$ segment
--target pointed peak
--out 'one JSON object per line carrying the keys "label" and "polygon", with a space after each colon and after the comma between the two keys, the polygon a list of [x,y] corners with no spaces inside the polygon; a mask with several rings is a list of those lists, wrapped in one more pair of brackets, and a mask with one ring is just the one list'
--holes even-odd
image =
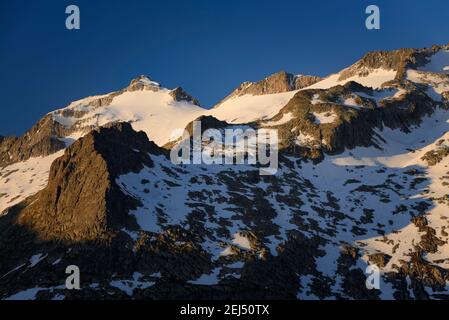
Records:
{"label": "pointed peak", "polygon": [[133,89],[138,90],[150,88],[152,89],[156,89],[160,88],[160,84],[159,83],[152,80],[147,76],[145,75],[141,75],[131,81],[129,87],[129,89]]}
{"label": "pointed peak", "polygon": [[188,93],[181,87],[178,87],[169,92],[171,93],[170,94],[175,101],[186,101],[194,104],[198,106],[200,106],[200,102]]}

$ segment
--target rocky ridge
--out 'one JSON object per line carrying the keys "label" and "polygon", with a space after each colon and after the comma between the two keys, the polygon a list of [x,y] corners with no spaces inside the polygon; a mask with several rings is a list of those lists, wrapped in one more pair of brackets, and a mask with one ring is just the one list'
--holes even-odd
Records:
{"label": "rocky ridge", "polygon": [[[99,125],[85,117],[92,111],[107,107],[125,92],[168,93],[171,103],[193,103],[193,98],[179,89],[167,90],[145,77],[140,77],[119,93],[89,98],[47,116],[21,138],[1,138],[0,201],[3,186],[19,180],[13,176],[25,168],[11,169],[12,165],[65,149],[64,154],[50,165],[48,182],[42,189],[11,207],[0,218],[0,298],[69,299],[171,299],[198,298],[241,299],[447,299],[449,278],[448,176],[446,146],[449,140],[448,76],[435,60],[435,54],[445,54],[447,46],[427,49],[371,53],[339,75],[349,79],[356,74],[369,78],[371,69],[390,68],[402,75],[376,89],[351,81],[326,89],[298,89],[288,74],[282,73],[247,88],[243,96],[274,95],[296,88],[291,98],[271,119],[260,119],[244,124],[254,128],[277,128],[281,139],[278,174],[260,177],[257,166],[243,165],[235,166],[175,165],[170,162],[167,151],[148,140],[148,134],[132,129],[137,120]],[[82,273],[82,291],[72,291],[64,289],[65,267],[70,264],[78,265]],[[368,290],[365,285],[365,267],[375,263],[382,271],[380,290]],[[200,117],[206,128],[223,129],[234,125],[213,116],[196,113],[183,126],[191,130],[191,121]]]}

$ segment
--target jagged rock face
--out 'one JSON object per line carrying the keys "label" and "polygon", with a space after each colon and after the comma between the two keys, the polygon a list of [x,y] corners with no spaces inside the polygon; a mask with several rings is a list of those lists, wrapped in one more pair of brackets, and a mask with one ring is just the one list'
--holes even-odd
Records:
{"label": "jagged rock face", "polygon": [[185,101],[190,102],[198,106],[200,106],[200,105],[199,101],[191,96],[191,95],[184,91],[181,87],[177,87],[177,88],[173,90],[170,94],[176,102],[177,101]]}
{"label": "jagged rock face", "polygon": [[[82,269],[84,281],[97,282],[108,282],[114,274],[124,279],[138,270],[143,274],[162,273],[167,282],[155,290],[136,289],[135,298],[184,298],[188,297],[247,298],[258,296],[262,298],[293,298],[299,286],[295,280],[297,272],[289,269],[280,269],[286,259],[290,263],[300,265],[301,272],[313,272],[313,262],[305,258],[318,254],[317,246],[324,240],[317,238],[308,239],[298,232],[285,243],[279,258],[269,256],[259,239],[276,231],[278,227],[269,220],[274,213],[264,200],[264,194],[256,190],[255,209],[249,207],[244,217],[237,210],[235,218],[258,227],[256,233],[244,232],[239,236],[251,242],[251,246],[260,250],[262,259],[256,258],[259,251],[247,252],[235,246],[233,255],[255,260],[246,272],[243,284],[231,280],[223,286],[213,286],[204,292],[201,286],[186,282],[213,270],[217,264],[224,266],[224,272],[232,273],[234,269],[227,267],[233,259],[221,258],[219,262],[211,260],[211,253],[201,248],[200,242],[215,238],[211,233],[218,232],[216,236],[223,237],[223,233],[229,236],[228,223],[202,200],[201,194],[189,190],[189,197],[194,203],[187,217],[188,226],[165,224],[163,230],[158,232],[140,229],[130,212],[143,204],[128,188],[135,188],[120,180],[121,175],[156,170],[154,157],[162,156],[157,166],[162,168],[158,181],[143,178],[138,180],[148,197],[158,197],[148,185],[153,184],[158,188],[177,187],[185,171],[172,166],[164,156],[164,151],[148,141],[144,133],[134,133],[129,124],[118,124],[108,128],[101,128],[83,137],[67,149],[64,155],[53,163],[47,188],[21,204],[11,209],[7,216],[0,218],[0,250],[6,257],[0,267],[3,276],[16,261],[27,261],[28,255],[37,252],[46,252],[42,255],[34,255],[32,260],[43,259],[33,263],[32,269],[14,280],[7,275],[1,279],[0,297],[8,296],[19,288],[25,288],[32,283],[37,285],[42,282],[57,288],[41,293],[40,297],[46,299],[64,291],[57,283],[63,283],[65,263],[76,264]],[[86,288],[83,292],[63,293],[69,298],[95,298],[112,296],[128,298],[111,284],[99,290]],[[230,188],[243,188],[239,178],[224,172],[209,182],[218,189],[223,182]],[[195,222],[202,214],[202,205],[208,208],[211,221]],[[215,231],[207,229],[204,224],[218,222],[221,226]],[[189,179],[195,185],[201,177],[193,171]],[[248,179],[259,179],[256,171],[248,172]],[[163,216],[166,207],[161,205],[159,213]],[[237,197],[231,201],[237,204],[242,200]],[[275,274],[270,273],[273,267],[280,271]],[[41,277],[32,276],[37,271]],[[155,201],[163,200],[160,196]],[[157,281],[160,275],[153,278]]]}
{"label": "jagged rock face", "polygon": [[201,124],[201,133],[209,129],[221,129],[226,127],[230,125],[224,121],[221,121],[212,116],[201,116],[196,119],[188,124],[185,129],[187,133],[191,136],[193,135],[193,123],[196,122],[200,122]]}
{"label": "jagged rock face", "polygon": [[[271,126],[277,129],[281,140],[280,148],[287,150],[302,157],[318,160],[323,159],[323,152],[333,154],[360,146],[368,147],[372,146],[377,147],[379,137],[374,134],[376,128],[381,128],[385,127],[407,131],[413,126],[419,125],[423,117],[431,114],[437,104],[424,93],[414,87],[397,98],[377,101],[372,96],[374,90],[362,86],[354,82],[349,82],[343,86],[339,86],[326,90],[307,90],[298,92],[280,112],[277,116],[266,122],[259,122],[262,127]],[[350,108],[344,103],[349,99],[355,103],[356,108]],[[298,140],[303,136],[307,136],[309,141],[305,144]]]}
{"label": "jagged rock face", "polygon": [[145,75],[142,75],[137,78],[132,80],[130,84],[127,89],[127,91],[131,91],[129,92],[140,90],[146,90],[157,91],[161,88],[160,87],[159,83],[153,81]]}
{"label": "jagged rock face", "polygon": [[40,240],[50,241],[94,241],[107,240],[113,230],[126,222],[127,211],[136,205],[136,201],[124,195],[119,189],[114,180],[121,173],[132,171],[139,171],[144,165],[148,167],[153,166],[151,160],[146,153],[152,150],[156,151],[154,144],[150,143],[143,132],[135,133],[128,124],[119,124],[109,128],[101,128],[88,134],[66,150],[65,155],[54,162],[51,168],[48,186],[36,195],[36,200],[17,212],[17,225],[25,227],[35,233]]}
{"label": "jagged rock face", "polygon": [[[151,139],[161,146],[169,142],[174,131],[182,129],[189,122],[207,111],[197,105],[199,102],[181,88],[173,90],[162,87],[144,75],[131,81],[130,85],[123,89],[104,95],[88,97],[71,103],[66,107],[50,113],[53,119],[64,127],[66,134],[63,139],[71,141],[84,135],[94,129],[116,121],[130,122],[137,131],[144,130]],[[159,130],[149,130],[154,126],[158,126]]]}
{"label": "jagged rock face", "polygon": [[[47,186],[8,210],[0,219],[0,298],[16,297],[33,291],[36,299],[183,299],[187,298],[252,299],[448,299],[449,269],[448,258],[449,231],[447,209],[449,204],[448,133],[447,75],[443,72],[445,65],[419,70],[441,46],[428,49],[372,53],[342,73],[343,77],[365,74],[367,70],[389,68],[405,75],[384,83],[375,90],[354,82],[323,89],[307,89],[294,93],[268,118],[236,125],[202,113],[195,114],[181,125],[191,133],[193,119],[202,121],[202,131],[213,128],[222,130],[229,127],[276,128],[280,136],[279,170],[274,176],[259,176],[258,165],[175,165],[169,160],[168,151],[147,140],[147,134],[131,129],[141,114],[125,123],[98,124],[98,119],[114,99],[126,94],[154,97],[163,92],[163,100],[182,108],[194,100],[180,89],[167,90],[143,76],[133,80],[129,87],[109,95],[87,98],[45,118],[23,138],[0,138],[1,155],[6,159],[6,142],[18,150],[14,161],[51,151],[51,147],[41,148],[31,147],[50,137],[58,140],[82,131],[84,137],[75,140],[51,166]],[[245,84],[239,92],[261,100],[265,94],[295,90],[316,80],[279,73],[256,84]],[[81,267],[82,291],[69,291],[64,288],[66,266],[73,264]],[[375,264],[381,269],[381,290],[366,288],[365,266]],[[20,166],[0,169],[0,200],[4,184],[10,187],[10,178],[26,170]],[[161,128],[149,126],[147,133]],[[135,101],[124,105],[131,108]]]}
{"label": "jagged rock face", "polygon": [[238,95],[249,94],[257,95],[278,93],[290,91],[293,89],[293,84],[294,84],[292,75],[285,72],[279,72],[246,88],[237,94],[240,94]]}
{"label": "jagged rock face", "polygon": [[318,76],[300,75],[299,76],[295,76],[295,90],[297,90],[305,88],[310,86],[322,80],[322,78]]}
{"label": "jagged rock face", "polygon": [[447,102],[449,103],[449,91],[445,91],[447,92],[443,92],[442,95],[443,97],[446,101]]}
{"label": "jagged rock face", "polygon": [[3,167],[13,163],[26,160],[32,157],[47,156],[65,148],[65,143],[56,138],[61,135],[63,128],[52,120],[51,116],[46,116],[41,120],[21,137],[6,137],[0,140],[0,167]]}
{"label": "jagged rock face", "polygon": [[270,76],[260,81],[255,83],[249,82],[245,82],[238,87],[227,99],[231,97],[237,96],[241,96],[249,94],[252,95],[260,95],[281,93],[301,89],[307,87],[323,79],[317,76],[304,76],[306,75],[295,76],[291,74],[284,71],[281,71]]}
{"label": "jagged rock face", "polygon": [[362,76],[366,76],[370,70],[377,69],[394,70],[399,72],[401,71],[403,72],[407,64],[412,62],[413,60],[416,50],[412,49],[399,49],[401,50],[389,51],[379,51],[371,52],[367,54],[358,62],[354,65],[347,69],[342,72],[340,76],[340,80],[346,79],[356,75]]}
{"label": "jagged rock face", "polygon": [[[427,211],[425,205],[418,206],[421,200],[412,196],[414,190],[404,191],[401,185],[416,184],[413,172],[404,173],[386,168],[362,168],[343,174],[348,180],[345,185],[355,185],[344,193],[315,186],[320,180],[307,173],[321,170],[319,166],[290,160],[281,156],[281,176],[261,177],[254,168],[231,170],[224,167],[210,173],[205,168],[179,167],[170,163],[161,149],[146,140],[145,133],[135,133],[128,124],[119,124],[92,132],[69,147],[64,156],[52,164],[48,187],[0,218],[0,251],[6,254],[0,273],[6,277],[0,279],[0,297],[7,297],[31,287],[41,287],[37,298],[50,299],[60,294],[69,299],[116,298],[159,299],[204,298],[290,298],[314,296],[320,298],[379,299],[379,291],[366,289],[364,270],[358,266],[364,254],[362,246],[340,244],[338,239],[349,232],[356,239],[372,233],[385,236],[390,215],[382,217],[383,208],[369,208],[374,202],[406,206],[405,210],[397,210],[402,222],[407,216],[425,233],[419,246],[421,251],[434,252],[444,244],[426,220],[412,218]],[[438,290],[448,276],[441,268],[433,267],[425,258],[413,258],[398,267],[399,272],[392,272],[384,277],[394,287],[395,297],[406,298],[409,291],[403,283],[408,275],[416,285],[415,297],[428,297],[423,288],[424,284]],[[69,292],[62,287],[67,264],[78,264],[83,274],[83,291]],[[377,179],[384,179],[383,186],[365,185],[353,178],[369,174],[370,170],[377,170]],[[330,250],[336,250],[335,273],[331,274],[323,272]],[[387,269],[393,257],[370,254],[368,259]],[[141,219],[145,216],[149,219],[156,217],[157,225],[149,225]],[[216,273],[210,283],[195,280]],[[127,293],[117,285],[130,283],[132,289]],[[220,124],[217,119],[207,118],[213,128]],[[376,201],[360,202],[365,196]],[[234,235],[236,225],[244,230]],[[425,270],[426,276],[414,276]],[[393,223],[392,228],[402,227]]]}
{"label": "jagged rock face", "polygon": [[430,56],[439,50],[444,49],[444,46],[433,46],[432,48],[424,49],[402,49],[390,51],[375,51],[367,54],[355,64],[341,72],[339,80],[344,80],[354,76],[366,76],[371,71],[377,69],[392,70],[397,71],[396,79],[400,80],[404,78],[407,68],[416,68],[425,64]]}

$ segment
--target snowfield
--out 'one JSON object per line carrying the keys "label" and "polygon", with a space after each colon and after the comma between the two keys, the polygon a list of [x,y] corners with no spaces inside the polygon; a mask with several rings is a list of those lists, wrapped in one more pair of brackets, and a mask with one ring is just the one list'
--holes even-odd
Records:
{"label": "snowfield", "polygon": [[[368,108],[380,108],[390,102],[403,102],[410,90],[417,90],[433,109],[433,114],[422,117],[420,125],[410,127],[408,132],[381,126],[372,129],[377,147],[358,147],[338,153],[325,154],[317,161],[306,160],[293,153],[281,153],[276,176],[259,176],[258,167],[251,165],[176,165],[163,155],[147,154],[151,158],[142,169],[115,176],[115,183],[124,194],[138,200],[128,213],[131,222],[114,230],[131,250],[157,239],[164,239],[164,250],[176,247],[176,254],[188,252],[184,259],[201,252],[202,256],[196,263],[211,262],[184,280],[186,285],[211,286],[251,278],[250,268],[268,262],[273,274],[286,257],[294,262],[283,272],[293,276],[293,282],[300,284],[292,293],[301,299],[329,299],[351,299],[345,282],[347,275],[381,261],[381,299],[394,299],[395,288],[388,273],[397,273],[401,266],[411,264],[418,254],[431,267],[449,270],[449,115],[447,96],[449,89],[449,50],[440,50],[430,57],[428,63],[416,70],[406,70],[405,79],[420,85],[416,87],[405,81],[400,84],[382,85],[396,78],[396,71],[380,69],[369,70],[366,76],[355,76],[340,81],[341,71],[305,89],[327,89],[353,80],[374,90],[363,89],[323,100],[327,96],[316,90],[301,97],[311,101],[297,108],[304,113],[283,109],[300,90],[274,94],[233,96],[224,100],[213,109],[206,109],[187,101],[173,98],[174,92],[145,77],[139,80],[147,88],[140,90],[124,90],[117,93],[89,97],[73,102],[65,108],[51,113],[53,120],[65,127],[64,136],[59,138],[68,147],[94,128],[118,121],[128,121],[136,131],[144,131],[160,147],[180,138],[186,125],[200,116],[209,115],[231,124],[232,128],[248,129],[254,121],[261,127],[285,126],[290,148],[314,152],[329,138],[328,147],[333,142],[326,133],[342,122],[341,113],[351,114],[369,112]],[[52,162],[64,154],[62,150],[50,156],[33,158],[0,168],[0,216],[8,214],[8,209],[45,188]],[[126,296],[133,297],[136,291],[150,290],[166,280],[158,268],[150,273],[132,272],[126,277],[114,274],[106,283]],[[0,274],[0,280],[42,268],[59,265],[65,256],[55,258],[45,251],[37,250]],[[35,299],[40,291],[51,293],[63,288],[46,284],[10,292],[5,299]],[[440,240],[433,250],[419,251],[424,240],[432,236]],[[449,294],[449,279],[442,278],[446,291],[434,292],[426,283],[422,289],[428,294]],[[412,277],[406,274],[404,281],[409,297],[415,297]],[[441,150],[441,159],[431,166],[425,156]],[[306,251],[307,268],[294,259],[304,259],[302,250]],[[93,290],[105,284],[97,282],[87,285]],[[236,144],[240,146],[246,141],[238,135]],[[300,114],[306,120],[291,123]],[[327,286],[324,294],[315,288]],[[374,109],[376,116],[386,110]],[[63,299],[64,295],[56,295],[54,299]],[[351,108],[342,112],[340,106]],[[97,103],[100,98],[108,103]]]}
{"label": "snowfield", "polygon": [[26,161],[15,163],[9,166],[0,169],[0,215],[8,208],[20,202],[44,188],[47,184],[49,170],[52,163],[55,159],[63,155],[64,151],[60,151],[52,155],[45,157],[32,158]]}
{"label": "snowfield", "polygon": [[341,74],[340,73],[332,75],[317,83],[301,90],[312,89],[328,89],[335,86],[339,85],[343,85],[351,81],[357,82],[367,87],[372,87],[373,89],[377,89],[381,87],[383,83],[393,80],[395,77],[397,72],[393,70],[375,69],[370,72],[367,76],[353,76],[347,79],[343,80],[339,80]]}

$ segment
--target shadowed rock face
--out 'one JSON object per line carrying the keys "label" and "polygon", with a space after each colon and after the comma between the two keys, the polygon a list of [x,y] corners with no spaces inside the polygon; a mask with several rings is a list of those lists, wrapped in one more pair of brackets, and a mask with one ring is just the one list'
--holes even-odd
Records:
{"label": "shadowed rock face", "polygon": [[[427,87],[402,79],[397,79],[385,84],[382,90],[373,90],[354,82],[324,90],[302,90],[272,119],[245,124],[252,127],[274,127],[280,130],[281,148],[279,156],[280,169],[276,176],[260,176],[256,166],[243,168],[175,166],[166,157],[168,152],[149,142],[144,132],[135,132],[128,123],[114,123],[94,130],[68,147],[64,155],[52,163],[46,188],[11,208],[0,220],[0,299],[33,288],[39,288],[38,299],[52,299],[59,295],[69,299],[190,299],[292,299],[305,297],[339,299],[379,299],[380,291],[366,289],[363,258],[389,271],[383,277],[396,299],[448,298],[446,287],[449,271],[431,256],[446,249],[448,236],[445,221],[435,225],[434,205],[447,205],[448,195],[427,196],[435,179],[424,166],[390,167],[382,164],[331,166],[326,156],[359,146],[377,147],[384,140],[378,130],[386,127],[407,132],[439,107],[447,107],[446,103],[432,100],[426,93]],[[57,138],[68,134],[48,116],[21,138],[0,138],[0,154],[4,162],[19,161],[31,156],[48,154],[61,149]],[[397,52],[368,54],[351,72],[363,72],[374,67],[399,69],[406,64],[421,64],[438,47],[420,52],[406,49]],[[278,73],[256,84],[245,84],[239,93],[263,94],[293,90],[310,84],[317,79]],[[82,273],[82,291],[64,290],[65,267],[72,264],[79,266]],[[436,167],[449,156],[444,138],[421,159]],[[145,77],[139,77],[126,90],[158,90],[159,86]],[[210,128],[222,129],[232,125],[209,116],[199,117],[203,131]],[[400,247],[403,238],[395,238],[411,225],[419,234],[406,249]],[[366,241],[374,238],[392,249],[367,251]],[[119,92],[89,102],[94,106],[108,104]],[[310,146],[295,144],[301,132],[315,140]],[[172,98],[181,100],[192,98],[180,88],[172,91]],[[214,270],[219,270],[215,280],[205,284],[197,280],[213,278]],[[81,110],[64,111],[77,118],[82,117]],[[410,259],[398,259],[396,252],[405,252]],[[245,241],[236,242],[236,230]],[[344,102],[349,98],[356,102],[352,106]],[[438,207],[442,219],[446,208]],[[336,270],[323,270],[334,265]],[[387,93],[387,100],[378,98]],[[312,163],[306,159],[323,160]],[[191,122],[186,129],[191,132]]]}
{"label": "shadowed rock face", "polygon": [[191,137],[193,134],[193,123],[196,122],[200,122],[201,124],[201,133],[209,129],[221,129],[226,127],[230,125],[227,122],[219,120],[212,116],[201,116],[199,117],[188,124],[187,125],[185,129],[189,134]]}
{"label": "shadowed rock face", "polygon": [[64,129],[63,127],[56,122],[48,115],[42,119],[21,137],[4,137],[0,139],[0,167],[6,166],[12,163],[26,160],[32,157],[47,156],[65,148],[65,143],[57,138]]}
{"label": "shadowed rock face", "polygon": [[180,87],[177,87],[177,88],[170,92],[170,94],[176,102],[177,101],[185,101],[190,102],[198,106],[200,106],[200,105],[199,101],[191,96],[191,95],[184,91],[184,89]]}
{"label": "shadowed rock face", "polygon": [[115,183],[115,179],[118,175],[129,172],[137,172],[145,166],[152,167],[152,162],[148,155],[149,152],[159,153],[159,148],[148,140],[144,132],[134,132],[129,124],[125,123],[115,124],[108,128],[104,127],[94,131],[82,138],[66,150],[64,156],[54,161],[51,167],[48,186],[34,197],[37,199],[18,212],[16,223],[34,231],[40,240],[67,241],[90,241],[107,240],[115,228],[121,226],[126,222],[127,212],[138,204],[135,200],[123,194]]}
{"label": "shadowed rock face", "polygon": [[[0,297],[6,297],[30,287],[57,287],[64,283],[66,265],[73,264],[79,266],[85,283],[81,291],[70,292],[64,289],[42,290],[37,298],[50,299],[59,293],[70,299],[127,299],[131,298],[112,284],[111,279],[133,279],[135,272],[145,275],[142,281],[146,283],[158,282],[154,286],[136,288],[131,295],[136,299],[174,299],[197,298],[232,299],[294,299],[303,284],[298,282],[298,275],[312,275],[315,279],[310,289],[316,297],[325,298],[332,294],[331,286],[334,280],[317,272],[316,259],[326,254],[321,249],[328,241],[325,236],[333,237],[335,224],[331,222],[325,229],[299,209],[304,203],[300,198],[301,194],[317,195],[318,190],[294,171],[283,177],[260,177],[256,171],[243,172],[237,175],[226,171],[216,174],[193,175],[192,179],[205,179],[202,192],[190,192],[189,203],[191,210],[186,219],[188,225],[168,225],[159,233],[140,230],[129,211],[141,205],[139,197],[125,194],[115,180],[122,174],[141,171],[145,166],[150,171],[155,169],[156,161],[152,155],[161,155],[165,152],[149,141],[143,132],[134,132],[129,124],[119,123],[93,131],[67,149],[63,157],[56,160],[52,166],[47,188],[13,208],[7,216],[0,219],[0,252],[5,256],[0,267],[0,274],[8,276],[0,280]],[[201,247],[212,231],[206,228],[205,223],[212,221],[221,227],[220,233],[227,234],[226,228],[232,219],[241,219],[244,225],[251,226],[253,231],[244,233],[253,249],[248,251],[234,245],[232,257],[219,257],[216,261]],[[345,296],[355,299],[378,299],[379,292],[366,290],[363,270],[356,267],[360,254],[357,247],[344,246],[338,254],[336,276],[340,278]],[[296,226],[287,233],[285,241],[276,248],[277,254],[272,255],[262,242],[268,237],[279,234],[279,226],[272,222],[277,212],[267,200],[270,194],[275,194],[278,201],[295,212],[291,222]],[[439,287],[446,274],[418,257],[408,265],[404,265],[404,274],[411,276],[425,269],[427,282]],[[210,273],[218,266],[225,272],[232,272],[231,264],[246,261],[239,279],[229,277],[216,284],[205,286],[188,282]],[[320,215],[339,220],[347,215],[339,210],[338,200],[328,195],[328,210],[316,207]],[[184,170],[175,171],[167,168],[168,174],[160,180],[175,179],[169,185],[175,188],[175,182],[187,187]],[[424,223],[416,222],[427,231],[422,247],[435,251],[435,245],[441,245]],[[29,258],[38,254],[45,260],[32,268],[7,274],[22,264],[29,267]],[[235,210],[231,219],[224,219],[216,208],[224,201]],[[416,277],[416,293],[425,296],[425,291],[419,286],[423,279]],[[215,191],[231,198],[213,203]],[[206,118],[213,128],[224,124],[213,118]],[[133,240],[122,228],[139,231]],[[283,194],[285,182],[292,187],[289,194]],[[224,184],[229,192],[221,193],[215,189]],[[402,275],[393,274],[390,278],[401,283]],[[151,275],[160,272],[163,280]],[[318,234],[305,236],[311,229]],[[151,182],[142,180],[142,187]],[[94,290],[93,284],[102,284]],[[407,290],[398,288],[398,294]],[[166,211],[174,216],[178,212]],[[256,186],[263,181],[263,187]],[[286,167],[293,165],[283,162]],[[251,196],[243,196],[249,191]]]}
{"label": "shadowed rock face", "polygon": [[[79,266],[86,284],[80,292],[67,292],[63,289],[40,293],[39,298],[50,299],[60,291],[69,299],[117,298],[128,299],[129,297],[108,282],[115,276],[126,278],[138,271],[144,274],[163,273],[164,283],[149,290],[139,289],[134,293],[134,298],[182,299],[189,298],[241,299],[246,298],[278,298],[293,299],[298,288],[297,271],[285,266],[289,264],[299,266],[300,272],[312,272],[314,261],[306,258],[318,254],[318,246],[324,241],[318,238],[308,239],[298,232],[287,241],[278,257],[252,258],[243,283],[231,279],[221,284],[206,288],[186,282],[213,270],[215,263],[199,244],[209,232],[193,223],[191,229],[176,225],[168,227],[159,234],[141,231],[137,241],[131,241],[122,228],[138,229],[129,211],[140,205],[140,201],[124,193],[116,183],[116,178],[125,173],[138,172],[145,168],[152,170],[155,164],[150,156],[166,154],[163,150],[148,140],[144,132],[134,132],[128,123],[117,123],[93,131],[73,144],[52,164],[47,187],[32,197],[12,208],[7,216],[0,218],[0,250],[5,256],[0,267],[0,274],[7,276],[0,279],[0,297],[5,297],[30,286],[59,286],[65,279],[65,266],[72,264]],[[255,201],[256,210],[249,209],[244,221],[260,227],[258,233],[268,232],[274,227],[268,218],[273,216],[260,193]],[[17,263],[22,261],[26,265],[30,255],[37,255],[45,260],[18,277],[13,271],[10,279],[8,272]],[[236,247],[235,254],[243,257],[248,255]],[[104,283],[99,289],[92,289],[89,284]],[[231,185],[235,183],[223,175],[223,182]],[[199,211],[192,209],[190,220],[195,218]],[[251,238],[258,247],[256,234],[250,234]],[[217,124],[215,119],[207,118],[211,125]],[[144,281],[159,280],[150,276]],[[170,175],[177,176],[182,172],[171,172]],[[198,201],[197,206],[204,205],[203,201]],[[220,221],[224,228],[227,222]],[[273,273],[273,268],[279,271]]]}

